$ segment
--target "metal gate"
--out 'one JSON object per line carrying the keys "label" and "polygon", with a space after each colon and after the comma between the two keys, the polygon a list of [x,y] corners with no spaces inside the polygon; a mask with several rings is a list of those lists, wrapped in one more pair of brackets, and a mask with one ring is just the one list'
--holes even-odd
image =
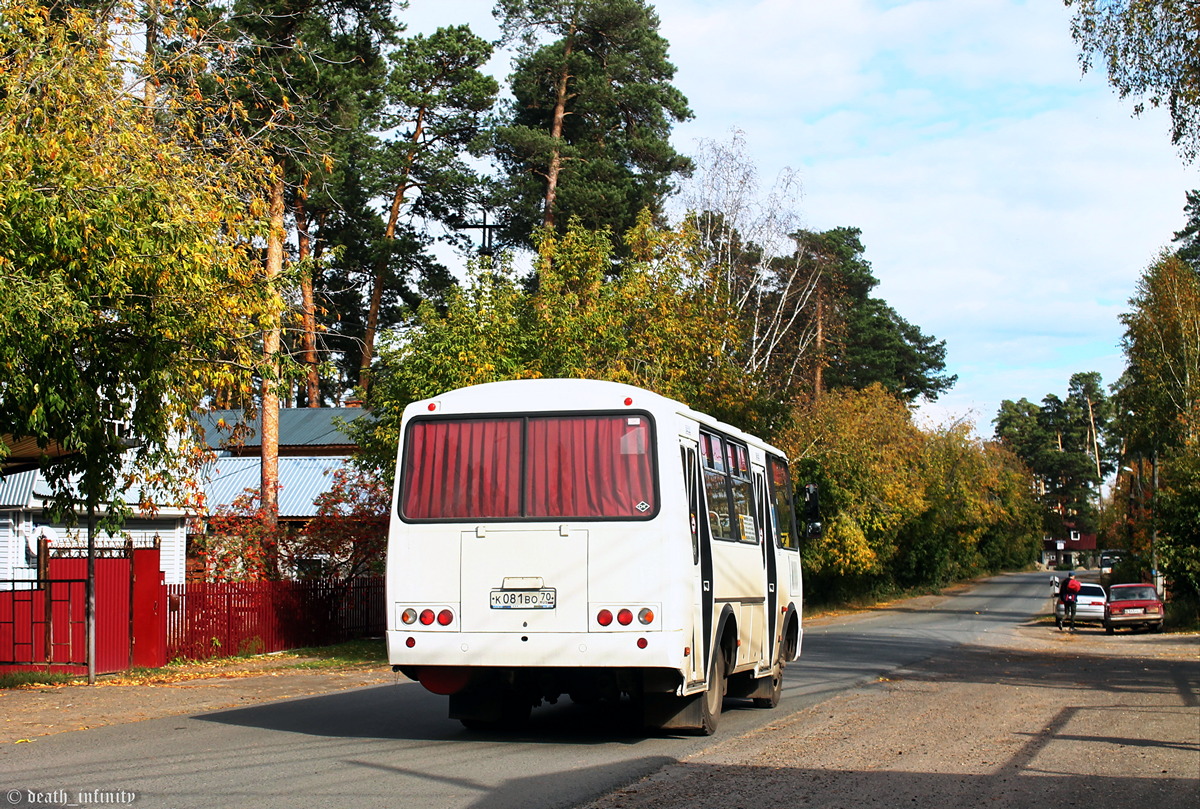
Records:
{"label": "metal gate", "polygon": [[[52,670],[83,675],[87,671],[86,612],[87,557],[42,554],[38,580],[0,581],[0,670]],[[109,551],[95,561],[96,629],[96,673],[111,673],[137,667],[156,667],[166,664],[166,589],[159,566],[159,549],[125,549],[123,554]]]}

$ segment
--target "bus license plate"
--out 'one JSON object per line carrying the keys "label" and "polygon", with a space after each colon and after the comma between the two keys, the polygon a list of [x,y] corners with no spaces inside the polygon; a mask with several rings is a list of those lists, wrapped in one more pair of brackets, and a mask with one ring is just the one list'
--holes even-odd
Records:
{"label": "bus license plate", "polygon": [[552,588],[544,588],[539,590],[491,590],[490,595],[490,605],[492,609],[554,609],[556,605],[556,590]]}

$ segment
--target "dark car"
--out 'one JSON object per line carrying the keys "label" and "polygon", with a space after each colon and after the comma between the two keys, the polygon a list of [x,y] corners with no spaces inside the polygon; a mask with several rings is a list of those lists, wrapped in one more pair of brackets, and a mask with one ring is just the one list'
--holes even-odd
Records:
{"label": "dark car", "polygon": [[1118,626],[1136,627],[1144,626],[1156,632],[1161,632],[1163,627],[1164,605],[1152,584],[1117,584],[1110,587],[1105,605],[1103,622],[1106,632],[1112,634]]}

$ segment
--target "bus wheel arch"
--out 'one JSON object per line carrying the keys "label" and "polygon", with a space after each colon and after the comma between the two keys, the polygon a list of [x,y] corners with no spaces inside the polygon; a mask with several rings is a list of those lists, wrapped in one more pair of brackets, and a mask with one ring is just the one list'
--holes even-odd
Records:
{"label": "bus wheel arch", "polygon": [[725,659],[725,670],[722,676],[727,676],[730,670],[737,662],[738,633],[737,620],[731,605],[725,604],[718,621],[713,650],[714,658],[718,650],[723,651]]}

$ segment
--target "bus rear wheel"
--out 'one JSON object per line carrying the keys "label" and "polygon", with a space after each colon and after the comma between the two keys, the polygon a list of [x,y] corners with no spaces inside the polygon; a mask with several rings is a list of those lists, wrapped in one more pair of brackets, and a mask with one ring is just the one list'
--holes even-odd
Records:
{"label": "bus rear wheel", "polygon": [[752,701],[753,705],[758,708],[772,709],[777,707],[781,698],[783,673],[784,665],[780,661],[773,670],[770,676],[771,682],[771,689],[769,695],[764,697],[754,697]]}

